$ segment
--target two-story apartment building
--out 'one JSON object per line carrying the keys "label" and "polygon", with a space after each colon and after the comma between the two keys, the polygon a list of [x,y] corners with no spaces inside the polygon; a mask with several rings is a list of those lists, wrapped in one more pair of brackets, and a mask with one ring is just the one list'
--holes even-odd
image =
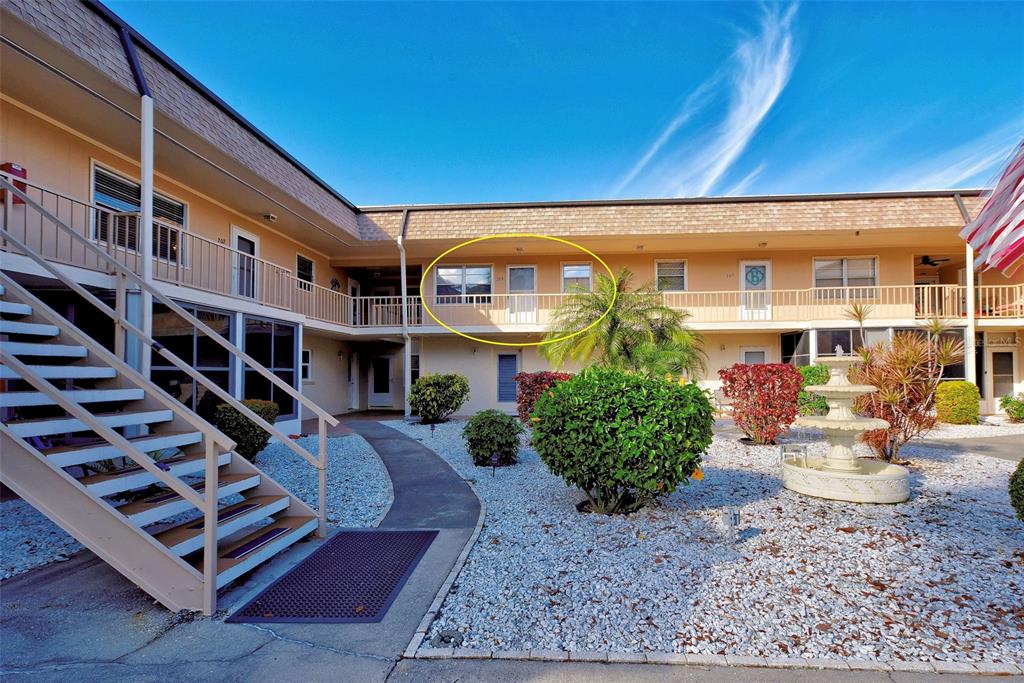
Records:
{"label": "two-story apartment building", "polygon": [[[689,325],[703,334],[709,364],[703,384],[716,387],[718,369],[740,361],[808,363],[860,339],[845,311],[852,302],[871,305],[866,337],[871,342],[938,316],[974,350],[951,374],[979,383],[986,412],[996,411],[998,396],[1024,390],[1019,339],[1024,328],[1024,278],[976,272],[957,231],[982,202],[978,191],[889,192],[868,194],[360,207],[344,198],[108,10],[94,2],[13,0],[2,7],[0,157],[5,185],[0,271],[39,302],[10,304],[5,313],[37,316],[42,301],[65,318],[32,328],[7,321],[9,354],[48,359],[28,337],[52,326],[64,337],[84,334],[135,369],[122,369],[148,398],[158,387],[189,410],[175,415],[199,427],[223,398],[266,398],[280,404],[279,433],[298,434],[305,419],[373,408],[403,409],[409,385],[420,373],[458,371],[470,377],[471,397],[464,411],[515,407],[515,372],[548,367],[536,350],[554,310],[571,287],[589,288],[604,268],[594,257],[568,244],[521,236],[492,239],[459,248],[426,271],[438,255],[468,239],[526,232],[569,240],[601,258],[613,272],[628,266],[638,283],[653,280],[667,304],[690,313]],[[18,385],[33,371],[7,359],[6,394],[40,393],[39,377],[69,395],[92,391],[113,374],[39,371],[32,387]],[[77,416],[55,398],[26,398],[4,402],[6,425],[34,417],[29,408],[47,405]],[[114,420],[108,423],[131,439],[157,430]],[[125,313],[124,323],[102,315],[87,294]],[[64,431],[28,434],[42,454],[47,436],[79,431],[65,425]],[[151,336],[153,343],[139,342],[128,324]],[[164,595],[165,605],[193,604],[183,598]],[[134,578],[155,595],[160,584]],[[206,550],[219,537],[206,528]],[[211,341],[207,331],[220,334],[228,344]],[[119,441],[94,429],[91,438]]]}

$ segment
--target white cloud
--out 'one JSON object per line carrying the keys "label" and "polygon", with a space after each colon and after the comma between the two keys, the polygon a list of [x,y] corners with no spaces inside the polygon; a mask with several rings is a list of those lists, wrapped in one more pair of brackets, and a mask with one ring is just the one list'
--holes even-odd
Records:
{"label": "white cloud", "polygon": [[738,182],[728,189],[721,193],[726,196],[731,196],[742,195],[755,179],[759,177],[767,165],[763,161],[751,172],[745,176]]}
{"label": "white cloud", "polygon": [[[715,73],[689,95],[676,115],[613,189],[615,195],[638,180],[650,190],[676,195],[705,195],[712,192],[744,151],[788,82],[795,62],[792,27],[797,5],[793,4],[786,8],[764,7],[757,34],[744,36],[738,44],[728,65],[720,72]],[[707,110],[716,98],[727,98],[722,119],[707,135],[690,136],[680,143],[672,144],[675,137],[694,116]]]}
{"label": "white cloud", "polygon": [[1020,118],[988,131],[948,151],[912,162],[906,168],[884,180],[880,185],[880,189],[946,189],[968,185],[985,186],[995,181],[1004,164],[1024,134],[1024,118]]}

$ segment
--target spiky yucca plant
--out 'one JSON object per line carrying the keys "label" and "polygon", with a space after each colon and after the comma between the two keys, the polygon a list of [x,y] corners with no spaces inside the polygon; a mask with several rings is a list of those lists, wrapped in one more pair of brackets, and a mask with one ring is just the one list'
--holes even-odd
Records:
{"label": "spiky yucca plant", "polygon": [[879,391],[858,398],[855,406],[859,414],[885,419],[891,425],[888,429],[866,432],[862,439],[883,460],[892,461],[898,458],[900,450],[909,440],[930,430],[937,423],[934,412],[935,395],[945,368],[962,360],[964,352],[963,342],[943,335],[946,329],[940,321],[931,321],[919,332],[897,333],[889,343],[884,342],[860,349],[862,364],[853,368],[850,374],[851,382],[876,386]]}
{"label": "spiky yucca plant", "polygon": [[543,355],[556,367],[564,366],[568,361],[583,362],[597,361],[607,366],[659,376],[670,373],[692,375],[706,371],[706,359],[700,335],[686,326],[690,313],[666,307],[660,294],[650,282],[635,289],[628,288],[634,275],[624,267],[615,279],[598,274],[593,292],[580,289],[571,291],[554,313],[545,339],[555,339],[583,329],[608,312],[599,323],[582,334],[541,347]]}

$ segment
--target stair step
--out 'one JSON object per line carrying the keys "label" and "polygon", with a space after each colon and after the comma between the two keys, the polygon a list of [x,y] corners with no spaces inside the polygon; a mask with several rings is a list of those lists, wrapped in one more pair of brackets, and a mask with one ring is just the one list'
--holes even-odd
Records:
{"label": "stair step", "polygon": [[[218,512],[218,520],[217,535],[218,539],[225,538],[259,521],[288,508],[291,497],[286,496],[257,496],[224,508]],[[202,517],[191,520],[157,534],[155,538],[177,555],[182,556],[202,549],[204,542],[203,537],[204,523]]]}
{"label": "stair step", "polygon": [[[258,566],[317,529],[318,520],[311,516],[283,516],[219,550],[217,566],[217,589],[221,588],[243,574]],[[194,565],[201,570],[203,557],[199,556]]]}
{"label": "stair step", "polygon": [[4,301],[0,301],[0,314],[11,315],[26,316],[32,314],[32,309],[29,305],[20,303]]}
{"label": "stair step", "polygon": [[2,296],[4,295],[6,290],[5,289],[4,285],[0,284],[0,296]]}
{"label": "stair step", "polygon": [[[158,482],[154,475],[137,465],[131,464],[126,468],[108,473],[91,475],[78,480],[95,495],[104,496],[135,489]],[[200,474],[205,471],[205,456],[201,454],[175,456],[159,463],[162,469],[177,477]],[[218,466],[229,464],[233,455],[229,452],[218,455]]]}
{"label": "stair step", "polygon": [[[30,370],[43,379],[107,379],[114,378],[118,375],[115,369],[107,366],[45,365],[30,365]],[[21,376],[12,369],[6,366],[0,366],[0,379],[21,379]]]}
{"label": "stair step", "polygon": [[[58,467],[66,467],[121,457],[124,453],[114,445],[101,441],[94,445],[82,446],[64,446],[41,450],[48,460]],[[139,450],[149,453],[172,448],[182,448],[202,441],[202,433],[197,432],[174,432],[128,438]]]}
{"label": "stair step", "polygon": [[83,346],[25,342],[5,342],[4,349],[9,353],[16,356],[56,357],[79,358],[86,358],[89,351]]}
{"label": "stair step", "polygon": [[[35,436],[45,436],[90,430],[82,421],[72,417],[61,417],[14,421],[6,423],[12,433],[23,438]],[[171,421],[173,415],[171,410],[150,410],[148,411],[130,411],[95,414],[96,419],[101,423],[111,428]]]}
{"label": "stair step", "polygon": [[59,335],[59,330],[55,325],[32,323],[0,319],[0,334],[13,334],[52,337]]}
{"label": "stair step", "polygon": [[[145,499],[128,503],[117,509],[130,520],[140,526],[146,526],[175,515],[197,508],[169,489],[164,490]],[[218,499],[222,499],[230,495],[254,488],[260,484],[260,476],[257,472],[220,475],[218,482]],[[198,482],[191,485],[199,494],[205,491],[205,482]]]}
{"label": "stair step", "polygon": [[[80,404],[142,400],[145,396],[145,391],[140,388],[129,388],[125,389],[79,389],[63,391],[62,393],[71,400]],[[55,401],[44,394],[36,391],[18,391],[0,393],[0,408],[26,407],[50,405],[54,405]]]}

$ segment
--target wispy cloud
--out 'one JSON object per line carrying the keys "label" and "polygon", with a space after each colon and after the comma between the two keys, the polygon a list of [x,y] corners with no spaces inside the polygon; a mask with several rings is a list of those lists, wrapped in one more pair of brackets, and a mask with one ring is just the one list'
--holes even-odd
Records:
{"label": "wispy cloud", "polygon": [[897,173],[891,175],[880,183],[879,189],[943,189],[961,187],[965,185],[984,185],[992,180],[1024,135],[1024,116],[986,132],[950,150],[913,162]]}
{"label": "wispy cloud", "polygon": [[[645,185],[646,189],[677,195],[693,194],[704,195],[711,193],[741,156],[788,82],[795,62],[792,25],[798,5],[793,4],[785,8],[763,7],[757,33],[743,35],[724,70],[713,74],[687,97],[679,111],[612,190],[616,195],[631,185]],[[698,114],[706,114],[718,97],[727,99],[720,122],[712,127],[709,135],[681,136],[686,124]],[[736,183],[744,187],[756,177],[756,172],[746,184]]]}
{"label": "wispy cloud", "polygon": [[766,167],[766,163],[762,162],[752,171],[745,176],[731,187],[723,192],[722,194],[729,196],[742,195],[753,182],[759,177]]}

